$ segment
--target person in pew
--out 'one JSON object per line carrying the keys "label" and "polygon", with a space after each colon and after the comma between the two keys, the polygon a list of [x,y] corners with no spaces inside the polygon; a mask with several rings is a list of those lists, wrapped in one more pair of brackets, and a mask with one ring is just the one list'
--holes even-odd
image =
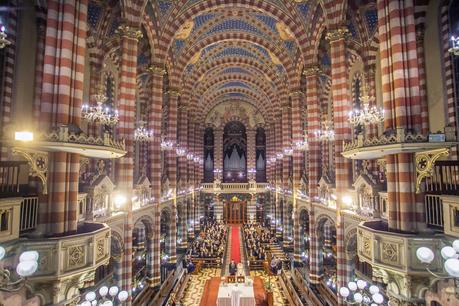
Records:
{"label": "person in pew", "polygon": [[234,260],[234,258],[229,265],[229,269],[230,275],[235,276],[237,272],[238,268],[237,269],[237,265]]}

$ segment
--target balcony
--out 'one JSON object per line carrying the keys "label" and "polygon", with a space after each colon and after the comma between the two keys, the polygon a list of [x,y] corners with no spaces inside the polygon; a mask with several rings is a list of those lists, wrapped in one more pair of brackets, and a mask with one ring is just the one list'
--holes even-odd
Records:
{"label": "balcony", "polygon": [[63,237],[54,237],[43,239],[37,239],[21,241],[20,247],[26,250],[35,250],[39,252],[40,256],[40,264],[38,270],[30,279],[33,282],[38,282],[54,280],[60,280],[69,277],[81,276],[85,273],[93,271],[99,266],[108,264],[110,256],[110,229],[107,225],[98,223],[84,223],[78,230],[76,234]]}
{"label": "balcony", "polygon": [[[379,268],[402,274],[417,275],[429,275],[422,263],[416,258],[416,251],[420,246],[428,247],[433,250],[439,250],[443,247],[442,235],[435,236],[424,236],[420,235],[391,232],[388,231],[387,224],[382,221],[370,221],[361,223],[358,227],[357,246],[359,261],[369,263],[375,269]],[[438,253],[429,268],[434,272],[442,272],[441,256]]]}
{"label": "balcony", "polygon": [[361,160],[364,159],[379,159],[389,155],[401,153],[412,153],[421,152],[451,147],[457,144],[454,132],[449,127],[445,128],[445,133],[439,134],[431,134],[428,136],[416,133],[400,128],[377,137],[367,139],[362,135],[358,135],[357,139],[343,144],[343,151],[341,154],[346,158]]}
{"label": "balcony", "polygon": [[260,193],[268,191],[269,183],[259,183],[255,182],[243,183],[223,183],[216,181],[213,183],[202,183],[202,192],[234,193]]}
{"label": "balcony", "polygon": [[17,141],[11,139],[7,141],[8,145],[14,148],[13,150],[19,153],[24,152],[61,152],[74,153],[89,157],[109,159],[122,157],[126,154],[124,140],[119,141],[114,139],[107,132],[101,137],[95,137],[86,135],[77,126],[61,126],[48,132],[39,133],[32,142],[27,142]]}

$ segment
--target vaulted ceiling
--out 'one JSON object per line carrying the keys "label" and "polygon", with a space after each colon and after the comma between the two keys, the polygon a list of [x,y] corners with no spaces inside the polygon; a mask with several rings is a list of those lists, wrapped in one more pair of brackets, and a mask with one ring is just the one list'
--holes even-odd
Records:
{"label": "vaulted ceiling", "polygon": [[[242,100],[255,106],[266,121],[272,121],[283,103],[287,103],[289,95],[292,91],[301,90],[301,73],[306,66],[317,63],[322,66],[325,74],[329,70],[330,64],[329,48],[324,41],[324,30],[333,23],[327,19],[327,9],[332,0],[270,0],[258,1],[236,0],[229,4],[225,1],[187,0],[148,0],[144,6],[141,23],[144,36],[139,45],[138,64],[139,76],[151,64],[163,63],[168,71],[169,87],[181,92],[181,103],[191,107],[196,112],[197,118],[202,119],[217,105],[232,99]],[[116,30],[120,22],[120,7],[118,1],[89,1],[88,21],[90,34],[100,41],[103,49],[109,53],[116,49]],[[377,27],[377,14],[373,1],[365,0],[350,0],[343,9],[346,13],[343,22],[350,32],[350,44],[355,50],[372,40]]]}

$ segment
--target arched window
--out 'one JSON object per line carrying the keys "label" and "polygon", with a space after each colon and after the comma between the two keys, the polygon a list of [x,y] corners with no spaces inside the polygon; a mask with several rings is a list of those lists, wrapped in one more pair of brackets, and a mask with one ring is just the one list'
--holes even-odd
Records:
{"label": "arched window", "polygon": [[266,138],[265,131],[264,129],[260,127],[261,128],[257,128],[256,135],[256,181],[259,182],[265,182],[266,180]]}
{"label": "arched window", "polygon": [[204,136],[204,182],[213,182],[214,178],[214,136],[213,129],[208,127],[205,131]]}

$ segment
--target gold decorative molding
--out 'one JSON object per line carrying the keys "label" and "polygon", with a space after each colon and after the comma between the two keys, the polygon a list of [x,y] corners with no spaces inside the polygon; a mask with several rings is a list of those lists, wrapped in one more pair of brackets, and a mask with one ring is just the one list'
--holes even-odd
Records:
{"label": "gold decorative molding", "polygon": [[343,27],[328,32],[326,35],[326,40],[330,41],[331,42],[341,39],[345,39],[348,35],[349,34],[349,30],[347,28]]}
{"label": "gold decorative molding", "polygon": [[13,147],[12,150],[13,155],[18,155],[26,159],[30,167],[29,175],[39,178],[42,184],[43,188],[43,194],[47,194],[47,181],[48,159],[48,153],[35,150],[31,150],[24,148]]}
{"label": "gold decorative molding", "polygon": [[416,171],[416,193],[420,193],[420,186],[424,178],[429,177],[433,174],[433,168],[435,164],[436,160],[442,157],[447,157],[449,154],[449,148],[442,148],[434,150],[416,153],[415,157]]}
{"label": "gold decorative molding", "polygon": [[180,97],[181,93],[179,91],[175,90],[170,90],[166,92],[168,93],[167,94],[170,96],[176,97]]}
{"label": "gold decorative molding", "polygon": [[288,95],[291,97],[299,97],[304,96],[304,93],[302,91],[298,90],[294,91],[293,91]]}
{"label": "gold decorative molding", "polygon": [[308,67],[303,70],[303,75],[307,77],[312,76],[316,76],[321,73],[321,71],[320,67],[316,65],[317,66],[312,66]]}
{"label": "gold decorative molding", "polygon": [[160,66],[152,65],[148,67],[147,66],[146,71],[153,74],[162,76],[166,74],[167,72],[164,67]]}
{"label": "gold decorative molding", "polygon": [[68,248],[68,266],[70,269],[79,267],[85,264],[85,250],[84,252],[85,247],[82,245],[76,245],[78,246],[73,246]]}
{"label": "gold decorative molding", "polygon": [[134,39],[137,41],[141,39],[143,36],[142,32],[137,28],[131,27],[127,25],[120,25],[115,32],[121,36],[129,38]]}

